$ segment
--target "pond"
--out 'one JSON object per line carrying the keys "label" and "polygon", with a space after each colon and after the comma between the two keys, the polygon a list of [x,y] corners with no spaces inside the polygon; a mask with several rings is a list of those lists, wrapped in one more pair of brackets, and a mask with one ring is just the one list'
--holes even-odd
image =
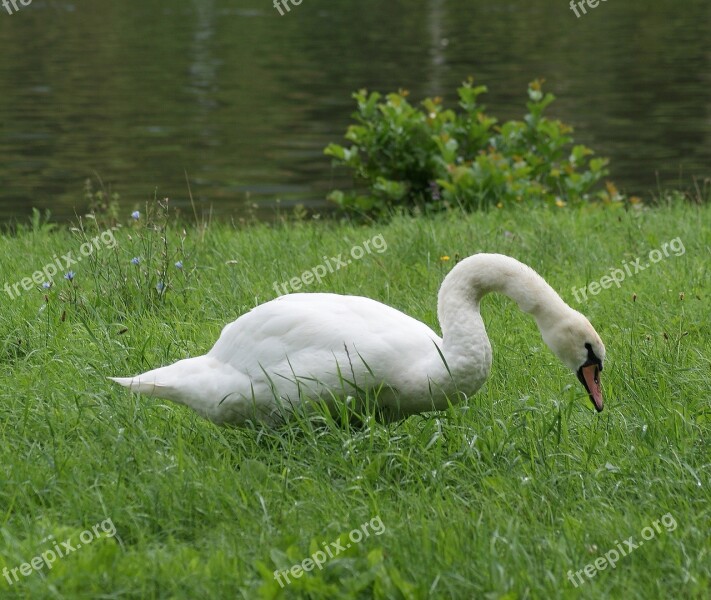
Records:
{"label": "pond", "polygon": [[236,219],[254,210],[265,216],[301,203],[320,211],[326,207],[325,194],[336,185],[349,185],[347,174],[334,171],[322,150],[330,141],[340,141],[354,109],[351,93],[361,87],[384,92],[407,88],[414,99],[438,94],[452,104],[456,86],[470,75],[490,88],[484,100],[490,113],[502,119],[522,117],[527,82],[545,77],[547,89],[558,97],[548,114],[575,125],[576,140],[611,158],[612,178],[624,191],[647,196],[659,187],[691,186],[694,177],[711,176],[711,4],[706,0],[628,2],[603,0],[573,11],[566,0],[358,0],[290,0],[275,7],[271,0],[136,0],[106,1],[19,0],[0,11],[0,220],[25,219],[34,205],[60,221],[86,210],[85,181],[119,194],[126,212],[157,196],[191,214],[187,179],[198,211]]}

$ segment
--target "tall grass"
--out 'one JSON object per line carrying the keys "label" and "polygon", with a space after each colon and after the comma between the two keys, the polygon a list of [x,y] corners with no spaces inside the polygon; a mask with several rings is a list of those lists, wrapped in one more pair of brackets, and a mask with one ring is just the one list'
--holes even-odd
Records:
{"label": "tall grass", "polygon": [[[0,568],[14,569],[51,547],[52,540],[78,540],[80,533],[110,517],[117,535],[101,535],[69,555],[12,583],[0,575],[0,598],[707,598],[711,592],[709,531],[711,402],[710,253],[709,207],[673,206],[632,212],[587,210],[506,210],[423,219],[400,218],[381,226],[305,222],[287,225],[181,227],[161,210],[119,224],[88,219],[73,231],[48,227],[40,220],[0,239],[0,274],[11,285],[113,225],[116,247],[101,247],[75,267],[72,282],[59,275],[49,290],[36,285],[13,300],[3,291],[0,320]],[[488,296],[481,307],[495,351],[491,379],[464,405],[389,425],[300,419],[276,429],[219,429],[184,407],[131,395],[106,380],[108,375],[129,375],[209,350],[224,324],[274,295],[273,283],[286,281],[381,233],[388,251],[368,255],[303,290],[365,295],[386,302],[436,328],[436,291],[457,257],[483,251],[507,253],[533,266],[570,303],[590,318],[608,347],[603,378],[607,410],[596,415],[577,381],[546,349],[533,322],[504,297]],[[571,291],[677,237],[683,241],[686,253],[665,259],[578,305]],[[281,588],[273,576],[378,516],[386,528]],[[673,531],[663,528],[619,562],[574,585],[567,576],[587,566],[668,513],[677,525]]]}

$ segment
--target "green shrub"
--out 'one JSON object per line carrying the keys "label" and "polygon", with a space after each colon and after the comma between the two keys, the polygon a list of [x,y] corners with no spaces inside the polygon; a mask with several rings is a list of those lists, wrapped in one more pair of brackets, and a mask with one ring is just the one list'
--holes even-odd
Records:
{"label": "green shrub", "polygon": [[358,107],[354,117],[357,123],[349,126],[345,138],[353,144],[349,147],[331,143],[324,152],[333,157],[335,165],[345,165],[354,171],[356,185],[352,192],[335,191],[328,197],[345,210],[378,216],[398,207],[438,210],[458,205],[468,210],[514,203],[546,203],[561,206],[591,201],[621,202],[623,198],[612,184],[594,194],[592,187],[608,174],[606,158],[592,158],[595,152],[582,145],[573,145],[572,128],[558,120],[549,119],[542,114],[554,100],[554,95],[543,92],[540,80],[529,83],[527,113],[521,121],[512,120],[502,124],[484,112],[485,107],[478,103],[479,96],[488,90],[483,86],[475,86],[470,79],[458,89],[460,112],[444,108],[440,98],[425,99],[419,108],[409,104],[406,90],[382,96],[362,90],[354,94]]}

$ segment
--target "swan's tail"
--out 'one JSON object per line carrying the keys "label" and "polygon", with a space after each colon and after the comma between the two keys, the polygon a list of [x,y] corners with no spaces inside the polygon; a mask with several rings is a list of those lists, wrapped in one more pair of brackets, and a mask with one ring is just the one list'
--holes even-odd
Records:
{"label": "swan's tail", "polygon": [[160,388],[160,384],[156,382],[155,378],[149,378],[145,376],[149,373],[133,377],[128,377],[124,378],[120,377],[109,377],[107,378],[129,389],[134,392],[152,396],[158,395],[157,393],[157,388]]}
{"label": "swan's tail", "polygon": [[148,371],[134,377],[109,377],[109,379],[129,389],[133,392],[178,402],[185,403],[187,396],[191,395],[191,385],[202,372],[210,372],[209,365],[205,364],[205,357],[196,357],[190,359],[186,359],[173,364]]}
{"label": "swan's tail", "polygon": [[212,420],[215,407],[223,397],[237,391],[236,374],[233,368],[209,356],[199,356],[193,358],[185,359],[173,364],[155,369],[133,377],[109,377],[109,379],[130,390],[150,397],[168,400],[191,407],[203,416]]}

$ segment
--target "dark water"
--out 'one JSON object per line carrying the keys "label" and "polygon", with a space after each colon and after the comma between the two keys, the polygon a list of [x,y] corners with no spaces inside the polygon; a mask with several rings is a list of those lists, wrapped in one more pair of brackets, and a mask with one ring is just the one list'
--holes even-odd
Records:
{"label": "dark water", "polygon": [[25,217],[34,205],[62,219],[85,209],[84,182],[89,177],[120,193],[126,211],[156,195],[187,207],[186,170],[200,211],[212,206],[216,214],[240,216],[249,204],[290,206],[296,202],[318,205],[333,185],[344,183],[342,173],[334,173],[322,151],[327,142],[340,140],[353,108],[350,92],[361,87],[386,91],[407,87],[415,98],[437,94],[451,101],[456,85],[470,74],[491,88],[486,100],[490,112],[501,118],[521,117],[527,82],[541,76],[559,99],[549,113],[575,125],[577,140],[612,158],[613,180],[630,193],[646,193],[662,185],[689,185],[693,176],[711,176],[711,3],[707,0],[603,1],[578,19],[563,0],[306,0],[281,17],[270,0],[35,0],[12,15],[0,6],[0,218]]}

